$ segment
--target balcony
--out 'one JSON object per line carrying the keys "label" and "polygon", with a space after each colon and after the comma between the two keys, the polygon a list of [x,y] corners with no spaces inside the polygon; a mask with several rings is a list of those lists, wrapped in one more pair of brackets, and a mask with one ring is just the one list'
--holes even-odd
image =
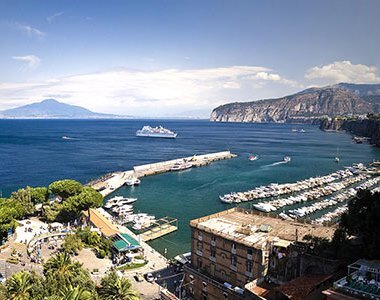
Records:
{"label": "balcony", "polygon": [[198,239],[199,241],[203,241],[203,236],[202,235],[198,235]]}
{"label": "balcony", "polygon": [[216,262],[216,257],[214,256],[210,256],[209,259],[211,261]]}
{"label": "balcony", "polygon": [[230,269],[236,272],[237,270],[237,266],[231,265],[230,264]]}
{"label": "balcony", "polygon": [[216,241],[212,240],[211,241],[211,246],[216,246]]}
{"label": "balcony", "polygon": [[203,255],[202,251],[198,250],[197,249],[196,253],[198,256],[202,256]]}
{"label": "balcony", "polygon": [[232,254],[236,254],[237,252],[236,253],[236,248],[231,248],[231,252]]}
{"label": "balcony", "polygon": [[253,255],[251,254],[247,254],[247,259],[249,260],[253,260]]}

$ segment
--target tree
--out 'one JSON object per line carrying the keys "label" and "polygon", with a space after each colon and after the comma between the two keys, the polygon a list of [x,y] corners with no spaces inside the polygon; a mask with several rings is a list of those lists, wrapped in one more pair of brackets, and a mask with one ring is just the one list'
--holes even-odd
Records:
{"label": "tree", "polygon": [[31,299],[32,295],[33,287],[33,283],[31,274],[28,272],[22,271],[17,273],[16,273],[6,281],[6,283],[7,295],[10,300],[27,300]]}
{"label": "tree", "polygon": [[46,279],[47,285],[51,293],[56,292],[60,290],[64,287],[74,287],[79,286],[89,291],[94,291],[94,284],[91,279],[90,275],[87,270],[84,270],[79,262],[73,262],[71,259],[69,254],[65,252],[57,254],[56,256],[50,258],[44,265],[44,274]]}
{"label": "tree", "polygon": [[34,204],[43,203],[44,203],[47,201],[48,197],[48,189],[45,187],[27,187],[26,189],[30,191],[31,199]]}
{"label": "tree", "polygon": [[55,202],[50,205],[44,205],[43,210],[42,217],[49,222],[60,221],[60,219],[64,219],[65,218],[61,218],[61,213],[63,210],[63,204],[56,202]]}
{"label": "tree", "polygon": [[59,299],[62,300],[95,300],[96,298],[97,297],[90,292],[91,291],[86,290],[81,287],[77,286],[73,288],[72,286],[69,287],[62,290],[61,291],[62,298]]}
{"label": "tree", "polygon": [[371,259],[375,259],[380,257],[380,228],[379,224],[380,216],[380,192],[372,194],[369,190],[363,190],[358,192],[356,197],[349,201],[348,206],[348,212],[342,215],[340,225],[340,229],[344,231],[340,233],[340,239],[344,235],[351,235],[359,237],[363,240],[363,247],[361,255]]}
{"label": "tree", "polygon": [[79,252],[82,248],[82,242],[80,238],[76,235],[74,234],[70,234],[66,236],[63,244],[62,247],[64,250],[66,252],[70,254],[75,254]]}
{"label": "tree", "polygon": [[30,190],[26,189],[20,189],[17,191],[12,193],[11,196],[10,200],[21,204],[24,210],[24,214],[28,215],[32,215],[34,212],[34,203],[33,203],[31,194]]}
{"label": "tree", "polygon": [[109,300],[135,300],[140,299],[138,292],[132,289],[132,286],[129,280],[125,278],[121,278],[117,275],[115,271],[112,271],[111,273],[102,278],[101,283],[101,287],[99,287],[98,292],[100,299]]}
{"label": "tree", "polygon": [[77,195],[82,192],[83,188],[82,184],[77,181],[68,179],[64,179],[66,180],[62,180],[56,181],[50,184],[48,188],[51,193],[61,196],[63,199],[67,199],[69,197]]}

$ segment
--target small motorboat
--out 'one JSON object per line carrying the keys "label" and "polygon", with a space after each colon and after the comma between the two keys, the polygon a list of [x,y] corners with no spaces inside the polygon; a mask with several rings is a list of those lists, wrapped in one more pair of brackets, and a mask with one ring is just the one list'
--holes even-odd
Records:
{"label": "small motorboat", "polygon": [[338,163],[339,163],[340,159],[337,155],[335,158],[335,162]]}
{"label": "small motorboat", "polygon": [[258,159],[260,157],[257,155],[250,155],[249,158],[250,161],[254,161]]}
{"label": "small motorboat", "polygon": [[291,161],[291,157],[287,156],[286,155],[283,159],[283,161],[287,163]]}
{"label": "small motorboat", "polygon": [[126,185],[131,186],[135,186],[140,184],[141,183],[140,179],[139,179],[135,177],[130,177],[132,178],[128,178],[125,183]]}

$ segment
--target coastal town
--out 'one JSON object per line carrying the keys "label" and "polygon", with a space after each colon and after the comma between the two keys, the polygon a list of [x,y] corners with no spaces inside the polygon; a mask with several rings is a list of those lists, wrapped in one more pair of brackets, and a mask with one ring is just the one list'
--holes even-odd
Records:
{"label": "coastal town", "polygon": [[[356,197],[357,192],[366,190],[375,195],[380,188],[379,162],[366,166],[360,163],[324,176],[309,178],[296,183],[272,184],[244,192],[231,193],[220,197],[221,202],[236,203],[236,207],[191,221],[191,252],[171,258],[157,251],[147,242],[167,235],[177,230],[177,219],[168,217],[157,220],[146,213],[133,213],[133,204],[137,199],[116,196],[103,202],[103,198],[125,185],[140,185],[144,176],[176,171],[178,165],[189,164],[193,167],[201,167],[222,159],[237,157],[228,151],[177,159],[133,168],[133,170],[109,174],[91,182],[84,187],[74,181],[66,180],[53,183],[44,192],[45,201],[34,204],[34,212],[17,221],[14,232],[10,228],[0,254],[1,267],[0,273],[4,281],[21,271],[32,271],[43,276],[46,264],[55,255],[67,253],[87,271],[95,284],[100,284],[103,277],[113,272],[129,280],[143,299],[286,299],[303,299],[311,293],[328,289],[338,269],[337,263],[311,253],[307,239],[319,239],[326,242],[332,240],[337,227],[336,222],[342,214],[347,213],[349,200]],[[45,214],[56,205],[65,204],[76,194],[80,195],[85,191],[89,193],[87,201],[84,197],[77,197],[88,203],[87,209],[78,211],[69,222],[58,222],[59,218],[50,218]],[[312,287],[294,298],[286,288],[293,281],[304,277],[311,282]],[[11,197],[19,197],[22,192],[31,201],[40,190],[28,188],[14,193]],[[352,291],[346,284],[339,284],[346,287],[343,294],[360,293],[364,296],[372,293],[358,287]],[[304,217],[316,212],[334,207],[313,220]],[[251,209],[238,207],[240,203],[256,200]],[[297,262],[284,267],[283,260],[292,260],[298,256]],[[284,212],[283,207],[293,207],[296,203],[305,205]],[[360,261],[364,266],[374,262]],[[334,285],[334,292],[328,291],[324,293],[339,293]],[[308,271],[308,267],[319,270]]]}
{"label": "coastal town", "polygon": [[65,0],[0,0],[0,292],[1,300],[380,300],[380,0],[265,0],[153,0]]}

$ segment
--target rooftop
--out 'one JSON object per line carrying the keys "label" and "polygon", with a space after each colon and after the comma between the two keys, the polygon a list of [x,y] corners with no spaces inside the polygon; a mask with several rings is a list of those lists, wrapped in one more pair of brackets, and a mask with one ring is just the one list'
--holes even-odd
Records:
{"label": "rooftop", "polygon": [[277,288],[278,291],[284,295],[286,295],[289,299],[296,300],[301,300],[306,298],[311,293],[319,288],[326,282],[331,279],[331,275],[303,275],[305,276],[298,277],[294,279],[289,282],[284,284]]}
{"label": "rooftop", "polygon": [[[118,233],[119,232],[118,228],[97,210],[91,208],[90,211],[89,209],[90,213],[89,219],[92,224],[100,230],[103,235],[109,237],[114,235]],[[84,211],[85,216],[88,217],[88,212]]]}
{"label": "rooftop", "polygon": [[263,213],[258,213],[254,211],[241,208],[235,208],[190,221],[191,226],[199,229],[225,238],[250,247],[254,247],[258,249],[263,249],[266,245],[267,241],[271,241],[280,246],[286,246],[297,239],[302,242],[304,236],[309,234],[318,237],[331,239],[334,233],[335,228],[306,223],[300,223],[293,221],[283,220],[277,217],[273,217]]}

